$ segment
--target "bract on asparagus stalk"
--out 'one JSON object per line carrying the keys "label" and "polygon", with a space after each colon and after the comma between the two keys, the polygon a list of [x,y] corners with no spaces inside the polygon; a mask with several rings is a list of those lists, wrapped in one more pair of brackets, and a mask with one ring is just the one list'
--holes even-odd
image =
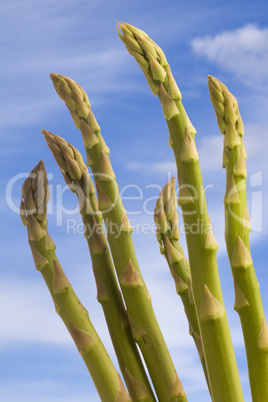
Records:
{"label": "bract on asparagus stalk", "polygon": [[126,305],[133,338],[138,344],[145,361],[157,395],[160,402],[165,402],[173,400],[180,401],[186,401],[186,395],[176,371],[169,352],[153,310],[151,299],[140,271],[132,240],[132,229],[121,200],[118,186],[109,156],[109,150],[100,133],[100,128],[92,112],[88,97],[82,88],[74,81],[66,77],[52,73],[51,77],[54,86],[59,96],[67,105],[77,128],[81,130],[87,157],[87,163],[93,172],[97,190],[99,204],[99,208],[103,214],[109,243],[119,282]]}
{"label": "bract on asparagus stalk", "polygon": [[240,114],[237,101],[225,85],[213,77],[209,75],[209,89],[211,101],[214,107],[220,131],[224,135],[223,166],[226,170],[226,191],[224,199],[225,211],[225,235],[227,250],[234,280],[235,298],[234,308],[239,315],[242,327],[247,357],[249,377],[253,402],[263,402],[268,400],[268,330],[261,298],[259,286],[255,272],[249,246],[249,234],[251,229],[246,197],[246,179],[247,175],[245,150],[243,142],[244,128]]}
{"label": "bract on asparagus stalk", "polygon": [[136,345],[132,337],[131,331],[126,312],[115,274],[114,267],[110,253],[108,244],[102,222],[102,215],[98,208],[98,201],[95,194],[94,186],[86,166],[83,161],[82,156],[77,149],[62,138],[43,129],[42,132],[52,153],[62,172],[65,180],[70,189],[77,194],[80,207],[80,211],[84,225],[84,234],[88,244],[98,293],[97,298],[102,306],[114,349],[117,356],[120,368],[131,397],[134,402],[142,401],[153,402],[155,399],[148,380]]}
{"label": "bract on asparagus stalk", "polygon": [[[196,132],[187,115],[181,101],[181,95],[165,56],[160,47],[152,41],[146,33],[126,23],[118,24],[121,31],[119,35],[129,52],[135,59],[142,69],[153,94],[159,97],[170,134],[169,143],[174,153],[178,172],[178,177],[180,189],[179,200],[183,215],[184,223],[187,227],[186,236],[194,297],[206,362],[213,401],[222,402],[227,401],[238,402],[243,401],[243,396],[223,299],[217,265],[216,254],[218,246],[212,232],[212,228],[206,205],[206,201],[198,155],[194,138]],[[198,231],[190,229],[196,225],[200,227]]]}
{"label": "bract on asparagus stalk", "polygon": [[184,308],[189,324],[189,332],[195,343],[204,372],[208,387],[210,389],[205,359],[198,321],[194,303],[191,279],[191,275],[188,261],[185,256],[179,241],[180,236],[178,223],[179,221],[177,210],[177,202],[175,184],[175,178],[172,178],[163,188],[157,201],[154,213],[154,220],[157,227],[156,234],[159,244],[161,253],[165,256],[170,269],[170,272],[174,280],[177,292],[183,302]]}
{"label": "bract on asparagus stalk", "polygon": [[55,251],[56,247],[49,234],[47,228],[47,204],[49,197],[49,190],[47,177],[43,161],[40,161],[38,165],[33,169],[29,176],[25,181],[22,187],[21,216],[23,224],[27,226],[29,241],[36,269],[42,274],[54,302],[56,311],[63,321],[74,341],[85,363],[97,390],[102,401],[107,402],[115,402],[132,401],[125,389],[121,379],[91,322],[87,311],[83,306],[76,295],[57,258]]}

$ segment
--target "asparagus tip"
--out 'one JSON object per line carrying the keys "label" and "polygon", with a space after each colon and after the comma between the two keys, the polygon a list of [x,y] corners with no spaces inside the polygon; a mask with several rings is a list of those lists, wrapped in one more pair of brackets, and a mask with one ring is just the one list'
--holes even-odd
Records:
{"label": "asparagus tip", "polygon": [[[47,210],[47,205],[49,198],[49,189],[47,176],[45,166],[43,160],[40,160],[38,164],[33,168],[29,175],[23,183],[21,191],[22,197],[20,208],[20,214],[22,221],[23,225],[29,225],[29,220],[33,216],[40,221],[45,222],[46,218]],[[32,226],[33,232],[37,232],[36,231]]]}
{"label": "asparagus tip", "polygon": [[50,73],[50,77],[52,80],[53,81],[57,79],[59,75],[60,74],[54,73]]}
{"label": "asparagus tip", "polygon": [[46,139],[48,139],[50,135],[50,132],[44,129],[41,129],[41,132],[45,138]]}
{"label": "asparagus tip", "polygon": [[60,89],[63,84],[63,76],[62,76],[59,74],[55,73],[51,73],[50,76],[51,79],[54,87],[55,87],[56,92],[59,93]]}

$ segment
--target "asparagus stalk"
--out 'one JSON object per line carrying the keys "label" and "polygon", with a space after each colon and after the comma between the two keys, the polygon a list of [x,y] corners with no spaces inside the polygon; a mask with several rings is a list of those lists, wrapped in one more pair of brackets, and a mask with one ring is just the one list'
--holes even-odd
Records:
{"label": "asparagus stalk", "polygon": [[43,161],[40,161],[38,165],[34,168],[24,183],[22,189],[21,216],[23,224],[27,226],[29,242],[36,268],[42,275],[50,292],[55,305],[56,312],[59,314],[73,339],[86,365],[102,401],[111,402],[131,401],[118,374],[89,318],[87,310],[83,306],[76,295],[61,266],[56,256],[55,251],[56,247],[49,235],[47,228],[47,204],[49,197],[49,190],[47,177]]}
{"label": "asparagus stalk", "polygon": [[80,207],[80,211],[84,225],[84,233],[89,247],[98,294],[97,298],[102,306],[111,338],[118,360],[120,368],[131,397],[133,401],[140,401],[153,402],[155,399],[145,372],[137,347],[132,337],[131,331],[124,305],[115,274],[114,268],[102,222],[102,215],[98,208],[98,203],[95,193],[94,186],[91,180],[88,170],[83,161],[82,156],[78,150],[62,138],[45,130],[41,130],[51,151],[63,174],[64,179],[72,191],[76,193]]}
{"label": "asparagus stalk", "polygon": [[234,281],[235,297],[235,303],[234,308],[239,315],[242,327],[248,364],[248,369],[253,402],[263,402],[268,400],[268,330],[261,298],[259,287],[250,252],[249,239],[250,225],[246,197],[246,179],[247,175],[246,162],[243,140],[244,128],[236,99],[229,91],[226,86],[214,77],[209,76],[209,88],[211,101],[215,110],[220,130],[224,136],[224,157],[223,166],[226,170],[226,191],[224,200],[225,208],[225,232],[226,244]]}
{"label": "asparagus stalk", "polygon": [[195,343],[201,362],[207,383],[209,389],[210,388],[208,378],[205,359],[198,321],[195,308],[193,294],[189,264],[184,254],[184,252],[179,242],[180,236],[178,222],[176,190],[175,187],[175,178],[172,178],[163,188],[157,201],[154,213],[154,218],[157,229],[156,232],[157,239],[159,243],[161,253],[165,256],[175,283],[177,293],[181,298],[189,324],[189,331]]}
{"label": "asparagus stalk", "polygon": [[58,94],[65,102],[68,107],[77,128],[81,130],[87,156],[87,163],[94,175],[98,196],[99,208],[103,214],[107,232],[107,236],[120,285],[126,305],[133,338],[138,343],[152,380],[157,395],[160,402],[175,401],[187,401],[186,396],[176,371],[153,310],[151,299],[141,274],[134,248],[131,234],[133,230],[129,222],[121,200],[118,186],[108,154],[109,150],[100,133],[100,128],[92,112],[87,95],[79,85],[69,78],[56,74],[51,74],[52,81]]}
{"label": "asparagus stalk", "polygon": [[194,297],[206,362],[213,401],[220,402],[231,401],[236,402],[243,401],[243,396],[222,294],[217,266],[216,253],[218,246],[213,235],[209,216],[207,210],[199,160],[194,138],[196,132],[187,115],[181,101],[181,95],[164,54],[160,47],[156,44],[142,31],[128,24],[118,24],[122,32],[118,34],[129,52],[136,60],[142,69],[154,95],[158,94],[169,131],[169,143],[174,153],[178,170],[178,178],[180,186],[179,203],[182,209],[184,224],[187,229],[186,236]]}

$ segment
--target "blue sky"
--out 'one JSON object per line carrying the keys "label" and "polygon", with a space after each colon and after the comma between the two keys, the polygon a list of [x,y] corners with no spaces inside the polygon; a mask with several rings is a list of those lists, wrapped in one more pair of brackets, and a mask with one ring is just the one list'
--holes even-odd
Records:
{"label": "blue sky", "polygon": [[[209,400],[197,355],[188,332],[187,323],[164,259],[160,255],[154,234],[141,233],[141,223],[153,223],[152,213],[159,190],[176,171],[172,152],[168,145],[168,135],[158,99],[153,97],[139,68],[126,51],[116,32],[116,20],[128,22],[146,31],[164,50],[182,94],[185,107],[198,133],[196,138],[207,195],[207,200],[216,238],[219,244],[218,262],[223,291],[246,401],[250,401],[243,344],[238,316],[233,310],[233,293],[232,280],[224,243],[224,172],[221,168],[222,142],[207,89],[207,75],[211,74],[225,83],[237,98],[245,125],[245,140],[248,156],[248,198],[252,220],[251,247],[266,313],[268,309],[268,275],[265,262],[268,233],[266,204],[268,200],[268,113],[268,22],[267,18],[268,6],[266,0],[244,1],[146,1],[94,1],[12,0],[1,1],[0,14],[1,89],[0,94],[1,114],[0,125],[1,203],[0,210],[2,227],[0,285],[0,400],[6,402],[53,402],[86,401],[95,402],[99,399],[81,359],[69,335],[56,314],[50,297],[40,274],[35,270],[28,245],[26,231],[17,214],[23,177],[43,158],[53,191],[50,204],[49,225],[51,235],[56,243],[59,259],[77,294],[88,309],[93,323],[117,366],[101,310],[96,300],[95,286],[85,240],[79,229],[80,220],[73,195],[63,191],[64,182],[39,130],[44,128],[64,137],[84,153],[82,141],[65,106],[55,92],[49,77],[51,71],[72,77],[86,90],[108,146],[118,182],[126,197],[142,194],[143,200],[124,200],[134,227],[134,241],[141,269],[152,297],[155,311],[189,400],[204,402]],[[55,207],[62,197],[65,212]]]}

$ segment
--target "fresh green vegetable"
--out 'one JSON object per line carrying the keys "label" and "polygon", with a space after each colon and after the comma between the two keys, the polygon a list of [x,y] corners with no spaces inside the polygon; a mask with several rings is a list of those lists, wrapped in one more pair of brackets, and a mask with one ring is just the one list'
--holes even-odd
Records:
{"label": "fresh green vegetable", "polygon": [[58,94],[68,107],[77,128],[80,128],[87,156],[87,162],[93,173],[96,184],[100,209],[103,214],[107,232],[107,236],[120,285],[126,305],[133,338],[138,344],[150,374],[159,401],[186,401],[185,393],[177,374],[153,310],[151,299],[140,271],[132,240],[132,230],[120,197],[119,189],[109,157],[109,150],[100,133],[100,128],[92,112],[88,97],[80,86],[69,78],[56,74],[51,74],[51,78]]}
{"label": "fresh green vegetable", "polygon": [[146,401],[150,402],[155,401],[155,399],[146,375],[137,347],[132,337],[130,326],[128,320],[127,315],[117,281],[111,256],[102,221],[102,215],[98,208],[98,201],[95,195],[94,185],[91,180],[88,170],[85,165],[81,154],[75,147],[68,143],[62,138],[43,129],[42,132],[52,153],[62,172],[65,180],[70,189],[77,194],[80,207],[80,211],[84,225],[84,234],[87,240],[97,287],[98,294],[97,298],[102,306],[109,331],[122,373],[131,397],[133,401]]}
{"label": "fresh green vegetable", "polygon": [[179,242],[180,235],[179,230],[179,220],[177,210],[177,202],[175,184],[175,178],[172,178],[164,187],[161,192],[157,201],[154,213],[154,218],[157,228],[156,234],[160,247],[161,254],[164,254],[170,269],[170,271],[175,283],[177,293],[181,298],[189,324],[189,331],[195,343],[201,362],[208,386],[210,389],[202,342],[194,301],[189,263]]}
{"label": "fresh green vegetable", "polygon": [[[182,209],[184,224],[190,229],[186,231],[186,236],[191,272],[193,292],[206,362],[212,398],[216,401],[229,401],[238,402],[243,401],[242,391],[221,289],[217,265],[216,254],[218,246],[212,232],[212,228],[206,205],[206,201],[198,155],[194,138],[196,132],[187,115],[181,101],[181,94],[179,90],[163,52],[144,32],[128,24],[118,24],[122,32],[118,34],[129,52],[136,60],[142,69],[153,93],[158,95],[160,100],[169,131],[170,138],[169,143],[174,153],[178,172],[178,178],[180,187],[179,202]],[[198,225],[199,231],[191,230]]]}
{"label": "fresh green vegetable", "polygon": [[88,313],[77,297],[58,260],[55,251],[56,247],[49,234],[47,228],[47,203],[49,199],[49,190],[47,177],[43,161],[40,161],[38,165],[34,168],[24,183],[22,187],[21,216],[23,224],[27,226],[29,242],[33,256],[34,262],[37,270],[42,274],[54,302],[56,311],[60,316],[73,339],[86,365],[102,401],[107,402],[116,402],[131,401],[118,374],[89,318]]}
{"label": "fresh green vegetable", "polygon": [[268,330],[263,308],[259,287],[254,268],[249,245],[250,222],[246,198],[246,179],[247,175],[245,150],[243,142],[244,127],[235,97],[231,94],[227,87],[214,77],[209,76],[209,88],[211,101],[214,107],[220,131],[224,135],[223,166],[226,170],[226,191],[224,200],[225,210],[225,234],[227,250],[234,280],[235,298],[234,308],[239,315],[242,327],[248,364],[249,377],[253,402],[263,402],[268,401]]}

